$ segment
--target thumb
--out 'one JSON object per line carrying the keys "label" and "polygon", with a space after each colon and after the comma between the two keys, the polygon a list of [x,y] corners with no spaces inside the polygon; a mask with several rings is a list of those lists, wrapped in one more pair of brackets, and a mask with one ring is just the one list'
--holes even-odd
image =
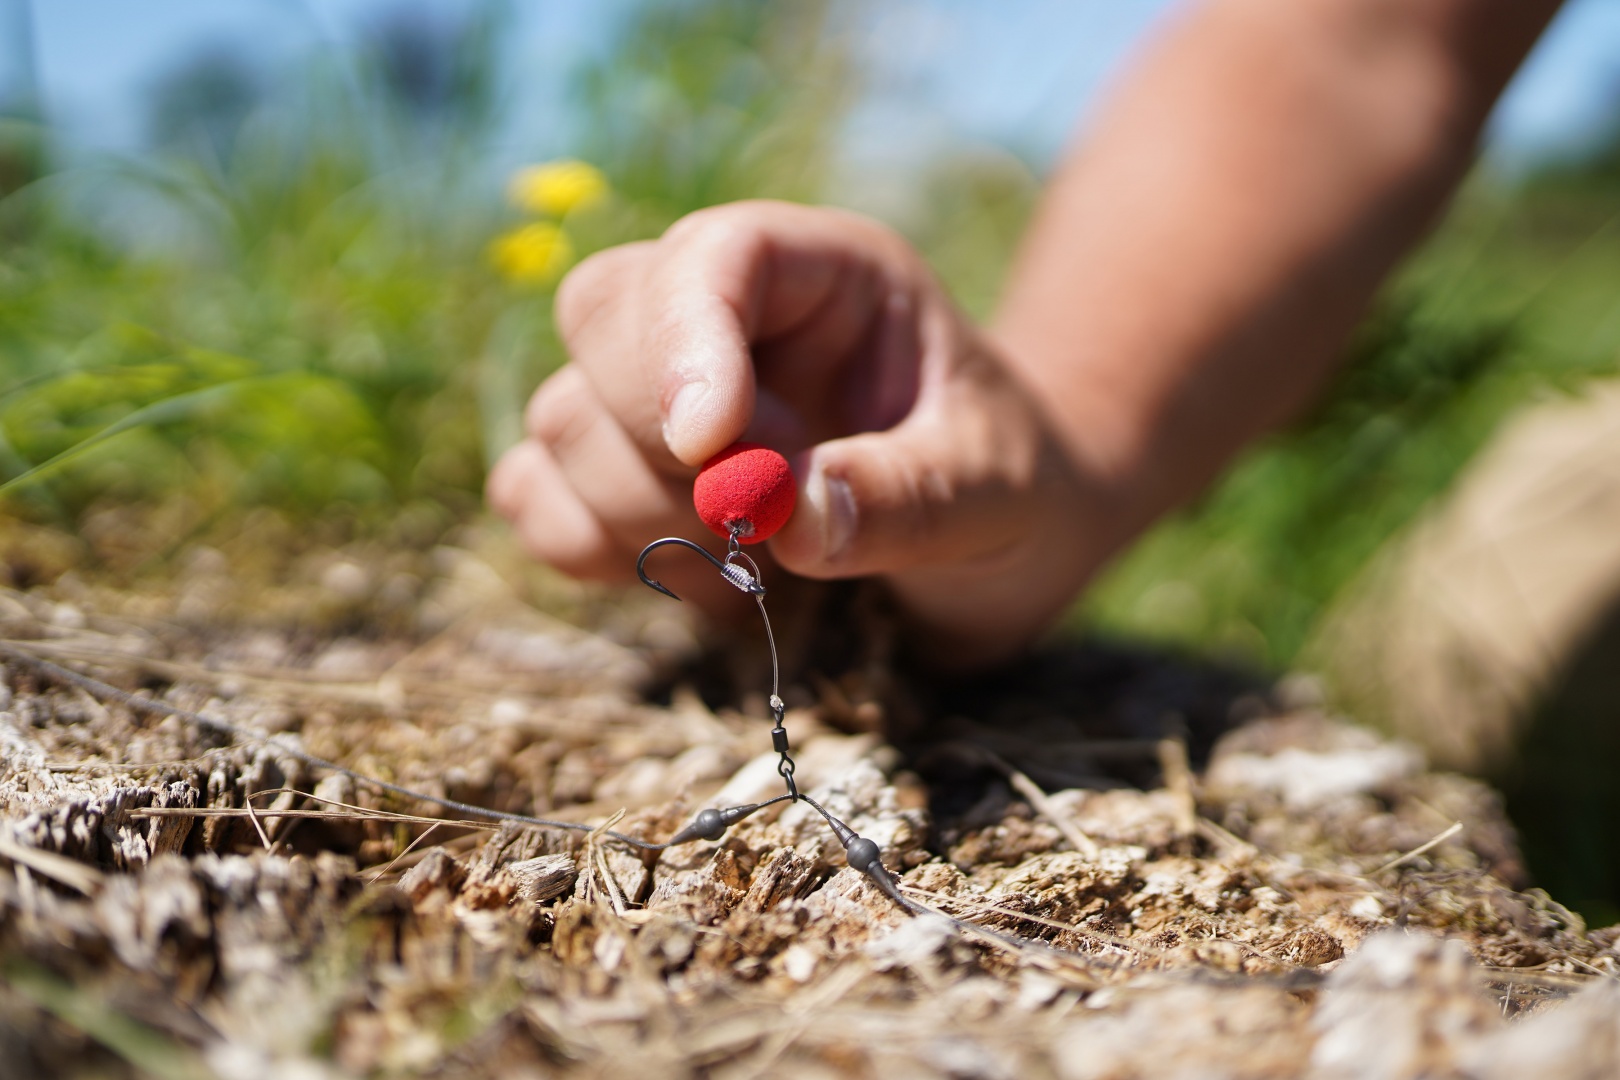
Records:
{"label": "thumb", "polygon": [[1090,488],[1029,407],[1008,407],[1012,397],[991,393],[989,401],[966,394],[949,394],[957,407],[914,414],[891,431],[856,436],[821,444],[800,459],[801,499],[792,519],[770,542],[773,557],[788,570],[813,579],[880,575],[913,627],[923,634],[934,662],[980,664],[1008,656],[1050,623],[1108,551],[1112,495],[1106,484]]}
{"label": "thumb", "polygon": [[896,573],[924,566],[958,562],[994,555],[1017,544],[1034,525],[1034,510],[1047,479],[1040,437],[1029,422],[1002,424],[985,409],[963,407],[913,415],[894,429],[835,440],[816,446],[796,462],[802,481],[798,510],[772,542],[772,555],[791,572],[816,579]]}

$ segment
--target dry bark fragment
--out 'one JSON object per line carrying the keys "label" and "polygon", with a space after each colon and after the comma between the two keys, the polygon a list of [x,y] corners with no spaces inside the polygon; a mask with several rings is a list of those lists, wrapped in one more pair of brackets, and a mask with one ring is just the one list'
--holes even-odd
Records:
{"label": "dry bark fragment", "polygon": [[434,890],[442,890],[448,893],[455,893],[467,878],[467,871],[452,857],[440,848],[434,848],[418,863],[406,872],[399,882],[399,887],[419,904]]}

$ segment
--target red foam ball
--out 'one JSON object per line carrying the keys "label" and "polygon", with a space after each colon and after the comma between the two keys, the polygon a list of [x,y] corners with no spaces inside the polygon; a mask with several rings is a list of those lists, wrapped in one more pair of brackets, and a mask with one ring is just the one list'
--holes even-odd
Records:
{"label": "red foam ball", "polygon": [[787,460],[775,451],[757,444],[737,442],[705,463],[694,483],[693,498],[699,516],[707,526],[719,536],[729,538],[735,530],[742,544],[758,543],[770,537],[784,525],[792,514],[796,501],[796,485]]}

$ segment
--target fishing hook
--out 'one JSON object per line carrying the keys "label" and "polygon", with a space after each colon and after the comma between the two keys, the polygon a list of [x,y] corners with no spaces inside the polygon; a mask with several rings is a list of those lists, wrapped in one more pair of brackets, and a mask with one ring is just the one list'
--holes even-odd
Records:
{"label": "fishing hook", "polygon": [[[642,583],[665,595],[677,600],[682,598],[645,572],[645,564],[652,551],[666,545],[679,545],[694,551],[715,566],[727,581],[740,590],[762,600],[766,591],[760,580],[759,568],[749,556],[742,552],[734,533],[725,561],[719,558],[697,543],[680,537],[668,537],[653,541],[642,550],[637,563],[637,574]],[[737,560],[747,561],[748,567],[740,566]]]}
{"label": "fishing hook", "polygon": [[764,604],[766,592],[757,563],[741,549],[740,532],[733,528],[725,558],[721,559],[697,543],[678,537],[668,537],[653,541],[641,551],[637,564],[637,575],[642,582],[657,591],[676,600],[681,598],[646,572],[645,563],[652,552],[664,545],[678,545],[696,552],[713,565],[730,584],[754,598],[763,622],[771,661],[771,691],[768,701],[774,724],[772,729],[773,747],[780,755],[779,772],[792,798],[796,800],[800,795],[794,779],[795,764],[791,755],[788,734],[784,726],[785,705],[780,695],[780,670],[777,649],[770,620]]}

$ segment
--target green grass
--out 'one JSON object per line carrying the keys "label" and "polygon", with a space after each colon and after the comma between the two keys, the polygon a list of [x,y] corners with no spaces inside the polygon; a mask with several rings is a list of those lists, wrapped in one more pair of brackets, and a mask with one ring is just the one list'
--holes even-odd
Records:
{"label": "green grass", "polygon": [[[489,5],[450,40],[436,98],[408,81],[381,43],[311,59],[266,98],[223,117],[180,73],[163,85],[161,143],[135,159],[50,172],[50,132],[11,123],[0,148],[0,390],[0,503],[11,513],[73,529],[101,507],[183,504],[169,550],[264,507],[325,536],[385,531],[409,517],[424,542],[479,511],[486,467],[518,435],[523,398],[563,357],[550,322],[549,287],[507,283],[489,265],[487,243],[523,217],[502,202],[484,150],[499,130],[499,6]],[[1383,297],[1333,395],[1310,418],[1252,451],[1200,503],[1158,526],[1094,591],[1077,618],[1102,629],[1206,653],[1231,653],[1278,668],[1292,661],[1334,599],[1380,546],[1447,486],[1507,412],[1528,399],[1612,370],[1620,350],[1619,260],[1611,215],[1620,172],[1607,161],[1551,172],[1515,192],[1475,183],[1443,229]],[[604,170],[615,192],[606,203],[562,221],[577,254],[656,234],[689,209],[742,197],[826,198],[841,121],[863,86],[846,39],[824,32],[831,5],[710,0],[647,4],[610,55],[577,73],[569,129],[581,132],[574,152]],[[902,225],[971,312],[986,315],[1037,189],[1031,172],[1008,154],[968,147],[929,168]],[[144,243],[126,238],[132,221],[149,222]],[[212,68],[192,80],[212,87],[221,74]]]}
{"label": "green grass", "polygon": [[[504,204],[480,148],[497,130],[488,89],[469,74],[455,93],[425,112],[410,88],[390,83],[387,55],[315,57],[280,95],[251,110],[223,135],[212,113],[198,138],[186,140],[184,78],[170,80],[165,116],[173,140],[138,159],[53,172],[39,167],[0,201],[0,406],[0,496],[9,512],[71,528],[97,507],[186,500],[198,529],[261,506],[302,522],[345,522],[352,532],[380,528],[406,508],[429,507],[446,526],[477,512],[488,463],[517,436],[522,399],[563,357],[549,320],[550,285],[506,282],[485,257],[489,242],[524,216]],[[824,14],[817,6],[731,2],[657,5],[627,33],[617,54],[579,75],[584,155],[605,170],[615,191],[608,203],[562,221],[577,254],[657,233],[691,208],[750,194],[811,197],[842,105],[826,88],[842,84],[839,49],[804,50]],[[454,63],[490,83],[500,10],[492,6],[454,41]],[[158,240],[132,243],[124,235],[128,220],[156,221]]]}

